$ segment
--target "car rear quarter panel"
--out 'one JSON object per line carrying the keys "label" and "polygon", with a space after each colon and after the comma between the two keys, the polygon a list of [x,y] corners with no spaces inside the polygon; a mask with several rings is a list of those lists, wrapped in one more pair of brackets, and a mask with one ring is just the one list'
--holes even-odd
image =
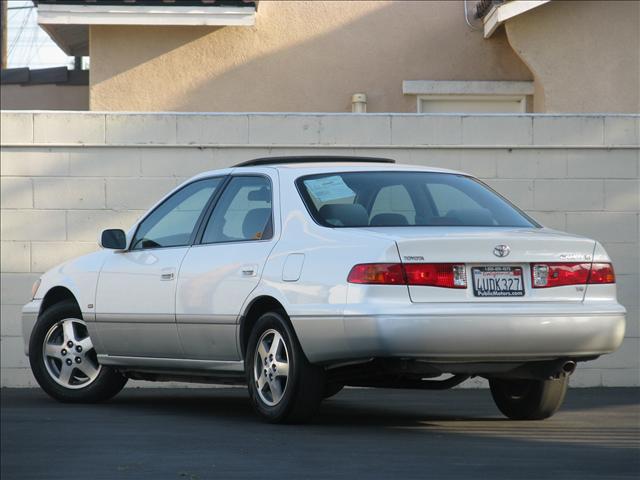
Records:
{"label": "car rear quarter panel", "polygon": [[[377,238],[361,233],[356,229],[332,229],[319,226],[310,217],[293,183],[293,178],[281,179],[281,235],[265,266],[260,286],[251,294],[252,298],[272,292],[277,292],[277,298],[282,301],[289,314],[293,316],[304,315],[342,315],[346,304],[348,284],[346,280],[351,267],[357,263],[372,262],[399,262],[399,255],[394,241],[388,239]],[[285,280],[288,274],[285,270],[285,264],[291,255],[295,256],[295,263],[301,265],[296,279]]]}
{"label": "car rear quarter panel", "polygon": [[[291,319],[305,351],[317,349],[313,342],[321,341],[325,342],[324,348],[332,348],[327,345],[327,334],[337,350],[342,351],[347,347],[345,343],[343,315],[347,306],[348,288],[347,277],[352,266],[358,263],[377,262],[399,262],[399,256],[395,242],[388,239],[378,238],[363,234],[354,229],[332,229],[319,226],[311,219],[294,185],[294,177],[280,178],[282,233],[265,266],[260,284],[252,293],[244,305],[250,305],[253,299],[266,295],[276,298],[284,307]],[[291,278],[285,269],[288,257],[295,255],[295,263],[301,266],[297,280],[287,281],[282,278]],[[401,288],[405,303],[409,301],[407,288]],[[324,330],[320,336],[318,329]],[[322,316],[322,322],[316,321]]]}

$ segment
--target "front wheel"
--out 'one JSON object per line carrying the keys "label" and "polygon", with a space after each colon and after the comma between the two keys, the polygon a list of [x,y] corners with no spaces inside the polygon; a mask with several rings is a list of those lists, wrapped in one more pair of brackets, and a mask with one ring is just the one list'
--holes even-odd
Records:
{"label": "front wheel", "polygon": [[516,420],[540,420],[550,417],[559,409],[563,402],[568,388],[568,376],[551,380],[539,380],[517,379],[510,380],[498,379],[489,379],[492,396],[497,407],[508,418]]}
{"label": "front wheel", "polygon": [[44,391],[57,400],[65,402],[94,402],[109,399],[119,392],[127,382],[127,378],[111,368],[99,364],[86,324],[82,319],[75,302],[66,301],[54,305],[43,312],[35,326],[30,339],[29,348],[29,357],[31,368],[35,378]]}
{"label": "front wheel", "polygon": [[301,349],[294,332],[283,312],[269,312],[260,317],[252,331],[249,339],[245,361],[245,368],[251,401],[256,411],[266,420],[273,423],[296,423],[306,421],[316,412],[324,393],[324,373],[322,368],[309,363]]}

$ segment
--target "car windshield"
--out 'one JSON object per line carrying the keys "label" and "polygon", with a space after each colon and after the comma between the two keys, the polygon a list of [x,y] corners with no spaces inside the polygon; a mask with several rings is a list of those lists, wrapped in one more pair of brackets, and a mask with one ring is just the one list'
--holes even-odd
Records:
{"label": "car windshield", "polygon": [[540,226],[501,196],[479,181],[465,175],[445,173],[405,171],[379,171],[375,172],[359,172],[333,173],[305,176],[296,180],[299,190],[310,213],[319,224],[329,227],[378,227],[433,226],[533,227]]}

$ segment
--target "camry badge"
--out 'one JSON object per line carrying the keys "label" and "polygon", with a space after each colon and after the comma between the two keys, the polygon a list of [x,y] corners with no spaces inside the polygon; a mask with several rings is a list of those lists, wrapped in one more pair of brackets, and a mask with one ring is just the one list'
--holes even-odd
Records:
{"label": "camry badge", "polygon": [[493,254],[498,257],[505,257],[509,255],[510,251],[510,247],[507,245],[498,245],[494,247]]}

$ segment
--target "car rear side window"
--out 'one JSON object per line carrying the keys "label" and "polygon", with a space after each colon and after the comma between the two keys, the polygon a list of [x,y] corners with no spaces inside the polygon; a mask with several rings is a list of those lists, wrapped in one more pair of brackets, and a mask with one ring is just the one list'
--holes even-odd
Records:
{"label": "car rear side window", "polygon": [[229,183],[222,194],[205,229],[202,240],[202,244],[260,240],[268,239],[273,237],[272,216],[272,192],[270,180],[260,176],[239,176],[233,178]]}
{"label": "car rear side window", "polygon": [[310,213],[319,224],[329,227],[374,227],[431,226],[494,226],[539,227],[535,222],[501,196],[482,183],[470,177],[458,174],[427,172],[379,171],[375,172],[356,172],[336,173],[306,176],[297,180],[297,186]]}

